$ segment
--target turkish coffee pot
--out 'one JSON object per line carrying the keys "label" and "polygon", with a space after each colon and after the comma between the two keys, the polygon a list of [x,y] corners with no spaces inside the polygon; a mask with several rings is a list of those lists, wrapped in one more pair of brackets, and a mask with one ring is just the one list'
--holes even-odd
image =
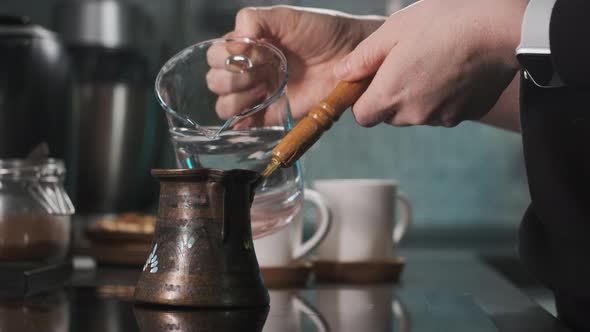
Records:
{"label": "turkish coffee pot", "polygon": [[152,247],[135,290],[135,301],[143,303],[181,306],[226,308],[233,307],[263,307],[269,305],[269,295],[261,276],[253,245],[250,221],[250,209],[258,176],[256,172],[244,170],[188,169],[171,169],[167,170],[153,170],[151,174],[160,180],[160,188],[158,217]]}

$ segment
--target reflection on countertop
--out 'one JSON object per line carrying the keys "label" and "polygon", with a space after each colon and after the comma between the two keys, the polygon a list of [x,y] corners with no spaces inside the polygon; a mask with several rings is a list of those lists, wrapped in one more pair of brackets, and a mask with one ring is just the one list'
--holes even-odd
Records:
{"label": "reflection on countertop", "polygon": [[36,331],[59,332],[70,331],[70,302],[65,291],[61,290],[25,299],[18,299],[14,298],[8,299],[0,299],[0,331],[36,332]]}
{"label": "reflection on countertop", "polygon": [[108,332],[131,331],[262,331],[266,332],[357,331],[377,332],[394,331],[412,332],[429,331],[500,331],[507,332],[534,331],[538,332],[567,331],[556,319],[524,294],[472,252],[467,251],[423,250],[403,250],[408,263],[400,284],[357,285],[313,284],[307,288],[270,290],[271,307],[253,310],[202,310],[155,307],[135,307],[132,300],[133,288],[140,271],[127,268],[101,267],[95,270],[76,271],[71,286],[56,293],[19,300],[0,300],[0,330],[19,331],[104,331]]}

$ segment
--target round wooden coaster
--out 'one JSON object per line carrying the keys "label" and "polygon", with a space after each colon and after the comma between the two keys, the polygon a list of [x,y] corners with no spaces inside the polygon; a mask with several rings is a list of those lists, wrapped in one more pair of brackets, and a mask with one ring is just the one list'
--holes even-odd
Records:
{"label": "round wooden coaster", "polygon": [[260,270],[266,286],[268,288],[279,288],[300,287],[306,285],[312,271],[311,263],[306,262],[304,263],[297,263],[289,266],[273,267],[261,267]]}
{"label": "round wooden coaster", "polygon": [[405,258],[399,257],[387,261],[369,262],[345,262],[325,261],[317,260],[313,262],[313,270],[315,274],[317,283],[368,283],[391,282],[398,282],[405,263]]}

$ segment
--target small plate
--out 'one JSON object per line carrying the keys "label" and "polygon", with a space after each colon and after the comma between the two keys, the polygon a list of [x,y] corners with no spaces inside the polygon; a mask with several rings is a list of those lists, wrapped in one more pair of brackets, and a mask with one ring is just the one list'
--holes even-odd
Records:
{"label": "small plate", "polygon": [[98,263],[109,264],[142,266],[149,255],[151,249],[151,244],[136,243],[120,244],[102,244],[94,243],[90,249],[89,254],[95,258]]}
{"label": "small plate", "polygon": [[153,239],[153,233],[136,233],[117,231],[108,231],[99,229],[91,228],[86,229],[86,235],[88,239],[94,243],[118,243],[125,242],[143,244],[150,244]]}
{"label": "small plate", "polygon": [[156,220],[155,216],[139,213],[123,213],[121,214],[110,214],[98,217],[91,221],[85,228],[85,234],[92,242],[105,244],[108,243],[137,243],[150,244],[153,238]]}
{"label": "small plate", "polygon": [[260,270],[267,288],[285,288],[306,286],[313,268],[309,262],[303,262],[286,266],[274,267],[261,267]]}
{"label": "small plate", "polygon": [[317,260],[313,262],[313,269],[318,283],[354,283],[359,284],[389,282],[398,282],[406,261],[402,256],[390,260],[371,262],[348,262],[326,261]]}

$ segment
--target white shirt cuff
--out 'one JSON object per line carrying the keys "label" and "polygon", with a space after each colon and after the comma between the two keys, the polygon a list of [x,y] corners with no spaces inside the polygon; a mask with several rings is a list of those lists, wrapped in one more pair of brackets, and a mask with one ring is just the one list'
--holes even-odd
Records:
{"label": "white shirt cuff", "polygon": [[525,79],[530,79],[536,85],[543,88],[558,87],[563,86],[563,83],[555,71],[551,60],[550,37],[550,22],[553,8],[557,0],[530,0],[527,6],[523,19],[521,35],[521,40],[516,50],[516,55],[524,70]]}
{"label": "white shirt cuff", "polygon": [[549,30],[551,14],[556,1],[557,0],[531,0],[527,6],[523,19],[520,44],[517,49],[517,53],[542,54],[550,54]]}

